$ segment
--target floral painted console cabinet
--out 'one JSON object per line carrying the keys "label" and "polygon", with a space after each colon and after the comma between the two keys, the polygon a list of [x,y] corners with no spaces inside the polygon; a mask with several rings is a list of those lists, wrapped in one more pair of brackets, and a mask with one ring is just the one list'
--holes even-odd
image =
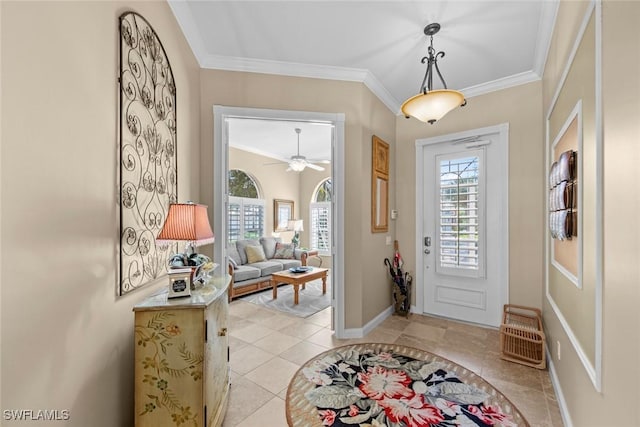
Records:
{"label": "floral painted console cabinet", "polygon": [[134,307],[135,319],[135,427],[187,426],[192,427],[220,427],[225,415],[229,391],[229,357],[227,332],[228,312],[227,292],[231,276],[213,278],[200,289],[193,291],[190,297],[167,299],[168,290],[154,295]]}

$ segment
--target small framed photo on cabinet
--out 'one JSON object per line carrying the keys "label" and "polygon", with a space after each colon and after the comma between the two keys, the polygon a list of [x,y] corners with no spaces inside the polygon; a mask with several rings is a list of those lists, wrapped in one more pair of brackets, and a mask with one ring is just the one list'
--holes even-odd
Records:
{"label": "small framed photo on cabinet", "polygon": [[184,269],[173,269],[169,271],[169,291],[168,298],[186,297],[190,297],[191,287],[191,268],[186,268]]}

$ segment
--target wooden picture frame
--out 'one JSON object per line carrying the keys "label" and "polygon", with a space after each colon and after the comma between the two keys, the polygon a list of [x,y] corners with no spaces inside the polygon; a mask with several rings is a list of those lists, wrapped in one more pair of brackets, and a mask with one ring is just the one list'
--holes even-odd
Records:
{"label": "wooden picture frame", "polygon": [[278,199],[274,199],[274,216],[273,214],[274,222],[274,231],[287,231],[287,227],[288,221],[294,219],[294,202],[290,200]]}
{"label": "wooden picture frame", "polygon": [[381,139],[374,135],[372,138],[372,170],[371,193],[371,229],[372,233],[388,232],[389,220],[389,145]]}

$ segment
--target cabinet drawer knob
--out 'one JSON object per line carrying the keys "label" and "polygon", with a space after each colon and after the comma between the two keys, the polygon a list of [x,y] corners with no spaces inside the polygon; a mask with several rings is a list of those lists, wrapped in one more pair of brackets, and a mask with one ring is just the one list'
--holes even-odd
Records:
{"label": "cabinet drawer knob", "polygon": [[221,329],[220,329],[218,333],[219,336],[226,336],[227,334],[227,329],[226,327]]}

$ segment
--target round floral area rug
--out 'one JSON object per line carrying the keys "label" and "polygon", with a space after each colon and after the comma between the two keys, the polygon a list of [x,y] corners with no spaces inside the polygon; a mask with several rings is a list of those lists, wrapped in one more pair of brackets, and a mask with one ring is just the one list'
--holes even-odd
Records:
{"label": "round floral area rug", "polygon": [[286,407],[288,424],[292,427],[337,426],[387,427],[458,426],[499,426],[506,427],[530,426],[514,405],[504,396],[479,376],[463,367],[443,358],[422,350],[393,344],[368,343],[339,347],[322,353],[305,363],[293,377],[287,390]]}

